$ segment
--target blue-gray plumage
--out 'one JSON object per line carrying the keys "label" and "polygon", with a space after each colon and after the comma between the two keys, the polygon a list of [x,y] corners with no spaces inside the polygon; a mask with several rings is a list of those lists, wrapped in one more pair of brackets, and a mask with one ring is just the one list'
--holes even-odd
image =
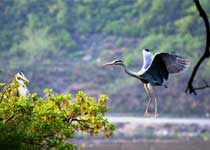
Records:
{"label": "blue-gray plumage", "polygon": [[[163,82],[167,80],[170,73],[177,73],[182,71],[188,67],[189,67],[190,63],[190,61],[189,60],[179,56],[170,54],[168,53],[157,53],[154,55],[148,50],[150,49],[143,49],[142,54],[143,52],[143,63],[142,67],[139,72],[134,72],[127,69],[127,68],[122,60],[115,60],[111,62],[104,64],[104,66],[111,65],[118,65],[122,66],[127,74],[138,79],[143,83],[146,90],[147,94],[149,97],[149,101],[145,112],[145,116],[149,115],[148,114],[148,110],[152,100],[151,90],[151,86],[163,86],[167,87],[167,85]],[[156,117],[158,116],[157,105],[157,100],[155,96],[155,113]]]}

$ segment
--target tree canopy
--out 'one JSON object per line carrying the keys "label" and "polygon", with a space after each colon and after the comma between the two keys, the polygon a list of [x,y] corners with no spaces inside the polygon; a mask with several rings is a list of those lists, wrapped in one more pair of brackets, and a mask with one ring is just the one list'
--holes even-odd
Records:
{"label": "tree canopy", "polygon": [[[118,71],[113,70],[110,76],[97,66],[99,63],[115,58],[123,59],[129,67],[139,68],[142,59],[140,49],[145,48],[149,48],[155,52],[162,51],[176,54],[193,60],[197,60],[201,53],[204,47],[203,42],[205,39],[205,29],[202,21],[192,1],[175,0],[171,1],[167,0],[76,0],[51,0],[47,1],[35,0],[4,0],[0,2],[0,36],[1,40],[0,45],[0,69],[4,72],[0,72],[1,82],[5,81],[18,70],[23,70],[35,82],[29,85],[31,90],[40,94],[45,85],[53,89],[57,92],[65,92],[72,89],[80,87],[89,92],[91,86],[90,94],[102,91],[110,95],[111,99],[115,99],[110,106],[116,108],[113,110],[141,111],[142,102],[140,99],[144,99],[143,88],[138,91],[130,91],[129,95],[133,95],[132,102],[127,99],[125,100],[119,93],[128,87],[133,86],[137,87],[134,81],[129,80],[125,76],[117,74]],[[172,92],[164,93],[164,95],[169,102],[163,101],[165,112],[175,112],[170,95],[174,95],[180,106],[179,112],[183,112],[187,110],[194,112],[192,104],[195,99],[203,100],[197,108],[200,110],[195,112],[209,112],[209,107],[205,106],[209,101],[207,92],[196,98],[188,97],[181,95],[179,90],[188,77],[187,73],[177,79],[173,79],[173,83],[177,83],[170,87]],[[195,86],[202,79],[208,79],[209,73],[210,62],[208,61],[201,66],[202,72],[195,82]],[[209,0],[199,0],[209,18],[210,10],[210,5]],[[196,62],[192,61],[192,66]],[[115,78],[119,76],[123,78]],[[126,94],[126,92],[121,93]]]}
{"label": "tree canopy", "polygon": [[15,95],[13,91],[19,86],[15,81],[6,86],[2,84],[1,85],[3,89],[0,93],[0,119],[1,117],[0,126],[0,142],[1,148],[10,149],[39,149],[43,148],[48,149],[52,148],[57,149],[77,149],[77,146],[71,143],[71,138],[73,138],[77,132],[85,132],[96,137],[99,133],[103,133],[105,137],[110,137],[113,133],[114,125],[108,122],[108,121],[104,116],[108,109],[106,105],[108,98],[106,95],[100,95],[96,101],[93,97],[88,96],[80,90],[74,98],[71,94],[57,94],[49,89],[45,89],[45,97],[40,97],[35,93],[29,94],[29,97],[19,97]]}

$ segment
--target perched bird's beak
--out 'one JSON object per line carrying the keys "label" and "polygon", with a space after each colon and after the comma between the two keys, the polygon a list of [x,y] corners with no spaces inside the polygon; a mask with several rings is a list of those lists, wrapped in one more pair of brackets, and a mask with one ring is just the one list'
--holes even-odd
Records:
{"label": "perched bird's beak", "polygon": [[27,83],[31,82],[27,79],[24,81]]}
{"label": "perched bird's beak", "polygon": [[109,62],[104,64],[101,66],[106,66],[113,65],[115,63],[111,62]]}
{"label": "perched bird's beak", "polygon": [[24,76],[22,76],[22,78],[25,83],[29,83],[29,80]]}

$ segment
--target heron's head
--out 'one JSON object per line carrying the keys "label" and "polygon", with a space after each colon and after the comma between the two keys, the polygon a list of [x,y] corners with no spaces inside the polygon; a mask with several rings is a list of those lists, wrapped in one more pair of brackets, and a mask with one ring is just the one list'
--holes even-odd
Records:
{"label": "heron's head", "polygon": [[144,48],[142,51],[143,57],[147,57],[149,54],[149,56],[153,54],[151,52],[148,48]]}
{"label": "heron's head", "polygon": [[144,47],[143,52],[149,52],[151,51],[147,48],[145,48]]}
{"label": "heron's head", "polygon": [[123,65],[124,64],[122,60],[114,60],[114,61],[103,64],[103,66],[116,65]]}
{"label": "heron's head", "polygon": [[15,76],[15,80],[18,82],[28,83],[29,81],[22,72],[18,72]]}

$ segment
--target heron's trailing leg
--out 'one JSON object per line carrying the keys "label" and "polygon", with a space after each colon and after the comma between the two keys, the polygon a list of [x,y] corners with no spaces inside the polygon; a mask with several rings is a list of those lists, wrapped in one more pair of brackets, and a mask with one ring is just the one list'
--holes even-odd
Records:
{"label": "heron's trailing leg", "polygon": [[156,108],[158,108],[157,103],[157,98],[155,96],[155,117],[158,117],[159,115],[158,109]]}
{"label": "heron's trailing leg", "polygon": [[158,117],[159,116],[158,107],[157,99],[155,91],[153,90],[155,101],[155,117]]}
{"label": "heron's trailing leg", "polygon": [[152,98],[150,90],[148,84],[144,84],[144,87],[146,91],[148,98],[149,96],[149,101],[146,108],[144,116],[148,116],[149,115],[148,111],[151,103],[152,102]]}

